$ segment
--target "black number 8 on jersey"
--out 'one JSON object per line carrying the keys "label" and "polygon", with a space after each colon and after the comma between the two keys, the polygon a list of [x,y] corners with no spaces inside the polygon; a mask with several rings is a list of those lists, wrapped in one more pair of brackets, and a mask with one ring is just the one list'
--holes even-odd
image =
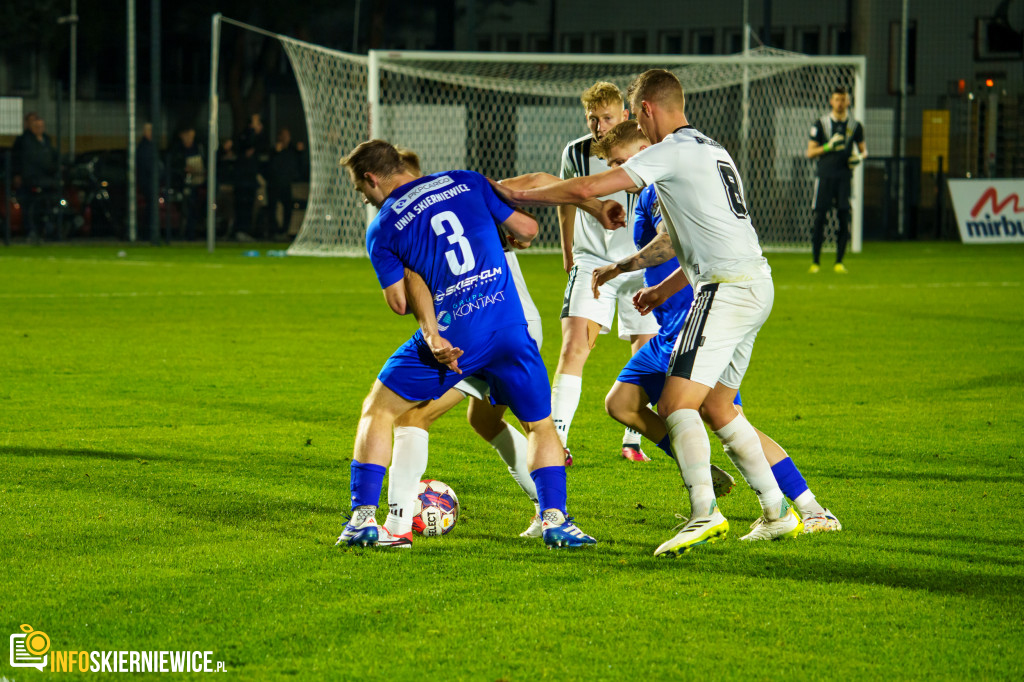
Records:
{"label": "black number 8 on jersey", "polygon": [[719,160],[717,163],[720,175],[723,182],[731,209],[735,216],[740,219],[747,218],[749,214],[743,198],[737,172],[728,162]]}

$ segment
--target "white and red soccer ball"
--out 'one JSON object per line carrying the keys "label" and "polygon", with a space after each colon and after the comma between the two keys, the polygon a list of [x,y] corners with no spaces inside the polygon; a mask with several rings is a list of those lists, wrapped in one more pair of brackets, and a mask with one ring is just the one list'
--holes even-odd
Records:
{"label": "white and red soccer ball", "polygon": [[437,536],[446,534],[453,529],[458,519],[460,508],[458,499],[451,487],[441,481],[426,479],[419,482],[417,498],[414,505],[413,528],[417,533],[426,536]]}

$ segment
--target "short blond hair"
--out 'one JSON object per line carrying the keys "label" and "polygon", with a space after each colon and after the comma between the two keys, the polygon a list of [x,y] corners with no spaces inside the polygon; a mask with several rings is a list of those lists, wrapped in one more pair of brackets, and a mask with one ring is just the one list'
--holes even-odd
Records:
{"label": "short blond hair", "polygon": [[421,176],[422,174],[420,159],[417,153],[410,149],[402,147],[395,147],[403,164],[408,172],[413,175]]}
{"label": "short blond hair", "polygon": [[685,103],[683,88],[678,78],[672,72],[662,69],[651,69],[637,76],[628,88],[628,96],[633,110],[639,112],[642,101],[653,102],[668,109],[683,111]]}
{"label": "short blond hair", "polygon": [[603,81],[596,83],[582,93],[581,99],[584,109],[588,111],[604,106],[616,104],[625,108],[623,95],[617,86],[612,83]]}
{"label": "short blond hair", "polygon": [[600,159],[607,159],[612,155],[612,151],[617,148],[638,143],[643,144],[649,144],[649,140],[640,129],[636,120],[627,120],[616,125],[603,136],[601,140],[595,142],[591,148],[591,152]]}

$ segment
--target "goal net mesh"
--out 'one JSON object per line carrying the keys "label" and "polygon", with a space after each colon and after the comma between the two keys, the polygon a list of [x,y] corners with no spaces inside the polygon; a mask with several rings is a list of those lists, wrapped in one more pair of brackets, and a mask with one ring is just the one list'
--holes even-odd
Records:
{"label": "goal net mesh", "polygon": [[[579,95],[596,81],[611,81],[625,93],[631,79],[648,68],[665,68],[678,75],[686,93],[688,119],[700,130],[725,146],[736,160],[745,184],[748,205],[763,245],[770,248],[808,249],[814,166],[805,156],[810,126],[825,110],[828,91],[840,84],[852,89],[857,75],[855,65],[794,58],[792,54],[764,48],[752,51],[750,56],[701,60],[658,57],[642,62],[593,61],[591,56],[573,62],[538,54],[535,61],[522,61],[523,56],[473,54],[378,53],[376,111],[368,105],[369,59],[282,38],[299,83],[310,138],[311,178],[309,201],[302,228],[288,252],[297,255],[363,255],[367,213],[338,160],[370,134],[418,152],[425,173],[465,167],[498,179],[535,171],[559,173],[561,153],[566,143],[587,133]],[[553,250],[558,248],[559,233],[554,209],[539,210],[541,232],[534,245]],[[744,116],[744,89],[749,112]]]}

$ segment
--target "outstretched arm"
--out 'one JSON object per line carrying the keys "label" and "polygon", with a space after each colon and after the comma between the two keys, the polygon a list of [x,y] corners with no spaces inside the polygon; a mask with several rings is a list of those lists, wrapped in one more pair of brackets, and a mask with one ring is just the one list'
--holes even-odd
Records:
{"label": "outstretched arm", "polygon": [[636,183],[623,168],[614,168],[596,175],[577,177],[536,188],[509,191],[505,194],[514,205],[551,206],[569,204],[577,205],[602,196],[606,196],[619,191],[639,189]]}
{"label": "outstretched arm", "polygon": [[[625,225],[623,220],[620,224],[612,224],[610,220],[609,211],[605,204],[610,203],[596,198],[593,198],[570,205],[563,206],[559,209],[565,209],[565,215],[570,226],[569,242],[571,247],[571,228],[575,213],[573,207],[583,210],[601,222],[606,229],[616,229]],[[557,176],[542,172],[535,172],[505,179],[500,181],[500,185],[511,190],[524,190],[542,188],[561,182]],[[563,222],[563,211],[559,210],[559,222]]]}

